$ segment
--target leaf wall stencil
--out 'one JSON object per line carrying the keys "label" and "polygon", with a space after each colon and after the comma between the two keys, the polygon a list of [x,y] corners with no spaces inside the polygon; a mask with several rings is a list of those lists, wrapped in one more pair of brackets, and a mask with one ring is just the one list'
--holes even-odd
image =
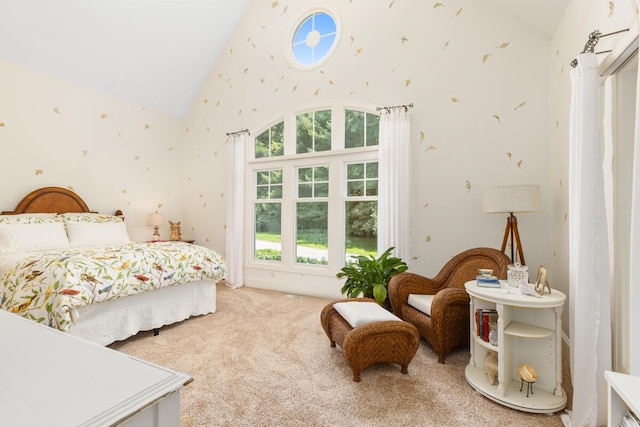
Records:
{"label": "leaf wall stencil", "polygon": [[460,15],[463,9],[461,7],[460,10],[459,8],[451,18],[454,18]]}
{"label": "leaf wall stencil", "polygon": [[440,2],[436,2],[433,6],[433,8],[444,7],[444,4]]}
{"label": "leaf wall stencil", "polygon": [[0,127],[4,127],[5,125],[5,123],[4,122],[0,122]]}
{"label": "leaf wall stencil", "polygon": [[503,49],[507,47],[510,43],[508,42],[504,42],[502,43],[498,46],[497,47],[501,49]]}
{"label": "leaf wall stencil", "polygon": [[498,122],[499,123],[500,123],[500,119],[499,115],[495,114],[491,116],[496,119]]}
{"label": "leaf wall stencil", "polygon": [[515,111],[522,107],[526,104],[526,101],[523,101],[521,102],[517,105],[514,107],[514,111]]}
{"label": "leaf wall stencil", "polygon": [[34,172],[35,176],[41,175],[43,174],[43,170],[41,169],[35,169]]}
{"label": "leaf wall stencil", "polygon": [[493,54],[484,54],[482,57],[482,63],[485,63],[489,57],[490,56]]}

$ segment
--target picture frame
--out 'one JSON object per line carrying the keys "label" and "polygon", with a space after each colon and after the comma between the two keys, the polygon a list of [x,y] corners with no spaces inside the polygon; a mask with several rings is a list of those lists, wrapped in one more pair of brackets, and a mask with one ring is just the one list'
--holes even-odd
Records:
{"label": "picture frame", "polygon": [[547,290],[550,295],[551,290],[547,280],[547,270],[545,266],[540,265],[537,270],[536,279],[534,285],[535,290],[538,294],[543,295]]}

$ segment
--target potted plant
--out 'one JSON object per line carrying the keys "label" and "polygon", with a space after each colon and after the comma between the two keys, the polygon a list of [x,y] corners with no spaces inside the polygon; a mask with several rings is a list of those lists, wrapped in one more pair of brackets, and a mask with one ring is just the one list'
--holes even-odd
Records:
{"label": "potted plant", "polygon": [[387,296],[387,285],[390,278],[395,274],[406,271],[408,268],[407,264],[399,258],[390,256],[391,252],[395,247],[391,247],[377,258],[369,255],[365,256],[358,256],[355,263],[346,264],[335,277],[341,278],[346,277],[347,279],[340,292],[352,298],[361,296],[374,299],[379,304],[388,309],[390,308]]}

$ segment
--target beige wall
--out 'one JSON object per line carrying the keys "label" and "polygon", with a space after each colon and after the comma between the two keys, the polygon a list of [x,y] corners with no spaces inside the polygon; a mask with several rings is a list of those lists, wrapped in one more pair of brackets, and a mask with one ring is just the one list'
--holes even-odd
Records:
{"label": "beige wall", "polygon": [[[120,208],[125,214],[130,236],[134,240],[151,239],[152,229],[146,225],[148,213],[159,209],[168,219],[179,220],[182,214],[182,146],[179,138],[183,130],[181,120],[105,95],[11,63],[0,61],[0,142],[2,162],[0,168],[0,210],[12,210],[21,198],[34,189],[46,186],[58,186],[72,189],[86,201],[90,209],[109,214]],[[161,236],[168,239],[168,227],[162,227]]]}
{"label": "beige wall", "polygon": [[[549,55],[550,59],[550,82],[549,161],[548,194],[549,238],[549,273],[551,285],[569,295],[568,249],[569,213],[568,205],[569,141],[569,121],[571,94],[570,63],[583,49],[590,33],[597,29],[603,34],[629,27],[637,18],[636,9],[631,0],[614,2],[614,8],[611,15],[607,2],[586,2],[582,0],[572,0],[568,5],[563,18],[551,42]],[[595,51],[609,50],[616,42],[616,35],[600,39]],[[563,329],[569,333],[568,303],[563,316]],[[605,59],[606,55],[599,55],[599,62]]]}
{"label": "beige wall", "polygon": [[329,105],[336,100],[374,107],[412,103],[412,209],[411,270],[433,276],[450,257],[467,248],[479,246],[499,247],[507,216],[482,214],[482,191],[485,187],[514,184],[541,184],[544,199],[542,212],[521,215],[519,223],[525,256],[531,266],[548,263],[548,108],[549,41],[482,0],[449,1],[442,8],[421,0],[405,0],[398,2],[331,1],[321,2],[339,15],[343,31],[336,51],[330,59],[315,70],[301,71],[292,67],[285,57],[286,41],[295,22],[309,11],[308,2],[280,3],[254,0],[231,38],[228,47],[216,65],[186,120],[185,150],[187,167],[185,215],[189,223],[197,224],[196,236],[211,242],[215,247],[224,247],[225,206],[224,201],[227,148],[225,132],[248,128],[254,136],[265,126],[293,109]]}

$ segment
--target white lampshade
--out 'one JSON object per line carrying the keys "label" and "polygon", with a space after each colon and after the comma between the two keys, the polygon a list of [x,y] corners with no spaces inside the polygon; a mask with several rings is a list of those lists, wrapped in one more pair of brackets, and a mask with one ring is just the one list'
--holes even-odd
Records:
{"label": "white lampshade", "polygon": [[513,185],[511,186],[505,186],[489,188],[485,189],[483,195],[483,213],[504,213],[527,212],[532,212],[540,210],[541,197],[539,185]]}
{"label": "white lampshade", "polygon": [[160,213],[155,212],[157,213],[153,213],[149,214],[148,223],[148,225],[153,226],[158,226],[163,225],[164,221],[163,215]]}

